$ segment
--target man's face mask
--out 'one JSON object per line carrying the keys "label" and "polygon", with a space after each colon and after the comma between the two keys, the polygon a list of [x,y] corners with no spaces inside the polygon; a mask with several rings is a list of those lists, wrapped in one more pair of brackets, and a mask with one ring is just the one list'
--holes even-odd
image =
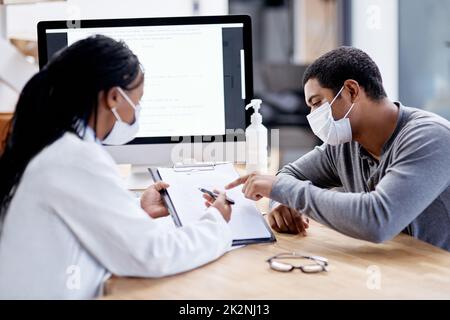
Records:
{"label": "man's face mask", "polygon": [[350,121],[347,117],[356,103],[353,103],[348,111],[342,119],[336,120],[333,118],[331,106],[344,89],[344,85],[334,98],[331,103],[326,102],[307,116],[307,119],[314,134],[320,138],[324,142],[330,145],[338,145],[352,141],[352,131]]}
{"label": "man's face mask", "polygon": [[135,105],[126,93],[119,87],[118,91],[134,110],[135,119],[133,123],[129,124],[123,121],[120,117],[115,107],[111,109],[111,110],[115,117],[116,121],[111,131],[105,138],[101,143],[108,145],[121,145],[125,144],[134,139],[139,130],[139,117],[141,108],[140,105]]}

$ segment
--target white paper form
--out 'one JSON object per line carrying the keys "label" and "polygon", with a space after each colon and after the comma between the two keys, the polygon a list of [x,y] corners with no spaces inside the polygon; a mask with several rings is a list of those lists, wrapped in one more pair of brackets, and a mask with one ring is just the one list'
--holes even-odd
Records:
{"label": "white paper form", "polygon": [[[170,184],[168,192],[182,225],[185,225],[197,220],[204,214],[205,208],[205,201],[202,193],[197,189],[201,187],[212,191],[214,189],[224,190],[225,185],[239,177],[232,164],[229,163],[216,165],[213,170],[202,170],[182,172],[178,172],[171,168],[157,168],[162,180]],[[272,235],[264,221],[262,215],[256,207],[254,202],[244,197],[241,187],[237,187],[226,192],[228,197],[235,201],[235,205],[232,205],[232,215],[229,224],[232,231],[233,239],[236,240],[271,238]]]}

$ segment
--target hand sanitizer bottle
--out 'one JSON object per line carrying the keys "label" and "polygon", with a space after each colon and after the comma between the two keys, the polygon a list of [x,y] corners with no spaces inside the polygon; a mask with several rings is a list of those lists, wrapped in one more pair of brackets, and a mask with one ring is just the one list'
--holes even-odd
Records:
{"label": "hand sanitizer bottle", "polygon": [[246,129],[246,169],[247,173],[251,173],[257,171],[261,173],[267,173],[268,155],[268,150],[267,152],[268,143],[267,136],[268,132],[266,127],[262,123],[262,117],[259,111],[262,101],[258,99],[254,99],[246,106],[246,110],[253,106],[254,112],[251,116],[251,124]]}

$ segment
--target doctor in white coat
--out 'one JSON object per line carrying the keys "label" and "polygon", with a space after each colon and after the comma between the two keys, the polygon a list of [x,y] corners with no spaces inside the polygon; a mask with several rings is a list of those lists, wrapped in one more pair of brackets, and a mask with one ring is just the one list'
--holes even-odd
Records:
{"label": "doctor in white coat", "polygon": [[125,188],[115,163],[100,144],[123,144],[133,139],[138,129],[139,101],[143,94],[144,75],[137,58],[124,44],[103,36],[94,36],[76,43],[61,52],[27,83],[19,99],[5,150],[0,156],[0,298],[75,299],[93,298],[101,294],[104,281],[111,275],[145,277],[159,277],[190,270],[218,258],[228,250],[232,240],[228,223],[232,209],[227,205],[223,193],[215,202],[205,197],[207,208],[199,222],[179,228],[174,227],[162,202],[158,191],[169,186],[163,182],[148,188],[139,203]]}

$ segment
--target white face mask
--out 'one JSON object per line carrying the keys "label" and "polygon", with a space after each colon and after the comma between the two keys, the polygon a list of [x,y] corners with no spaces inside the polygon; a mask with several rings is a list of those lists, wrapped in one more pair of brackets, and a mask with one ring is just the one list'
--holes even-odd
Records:
{"label": "white face mask", "polygon": [[332,113],[331,106],[345,87],[342,87],[331,103],[326,102],[307,116],[307,119],[314,134],[320,138],[324,142],[330,145],[338,145],[352,141],[352,131],[350,121],[347,117],[356,103],[353,103],[348,111],[342,119],[338,120],[334,120]]}
{"label": "white face mask", "polygon": [[133,108],[135,112],[134,114],[135,118],[134,122],[131,125],[123,121],[122,120],[117,112],[116,108],[112,108],[111,110],[115,117],[116,121],[110,133],[103,139],[102,143],[108,145],[122,145],[127,143],[134,139],[139,130],[139,117],[141,108],[140,105],[135,105],[125,92],[119,87],[118,89],[120,93],[123,97]]}

